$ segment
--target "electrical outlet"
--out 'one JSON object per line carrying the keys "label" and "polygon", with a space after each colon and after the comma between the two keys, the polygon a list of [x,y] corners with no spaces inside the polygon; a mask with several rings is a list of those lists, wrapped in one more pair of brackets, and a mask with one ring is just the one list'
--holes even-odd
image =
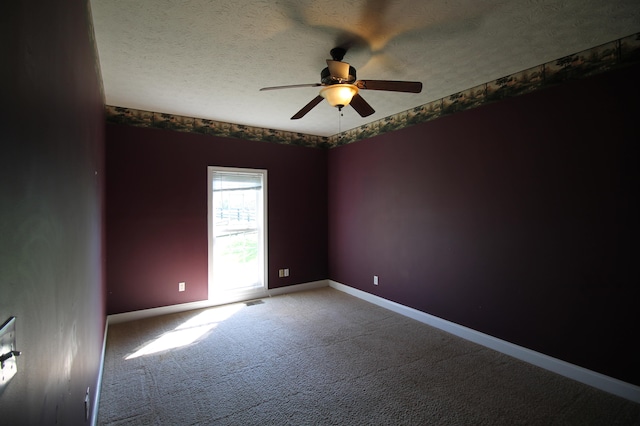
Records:
{"label": "electrical outlet", "polygon": [[178,287],[178,291],[180,292],[184,292],[186,288],[186,283],[184,282],[179,282]]}
{"label": "electrical outlet", "polygon": [[378,285],[378,276],[376,276],[374,275],[373,279],[373,283],[374,285]]}
{"label": "electrical outlet", "polygon": [[284,269],[279,269],[279,276],[280,278],[284,277]]}

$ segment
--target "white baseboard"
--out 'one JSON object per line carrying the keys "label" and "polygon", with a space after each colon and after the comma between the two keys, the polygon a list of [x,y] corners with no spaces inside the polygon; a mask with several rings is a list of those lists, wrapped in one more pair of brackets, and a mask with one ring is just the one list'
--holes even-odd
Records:
{"label": "white baseboard", "polygon": [[[640,404],[640,387],[593,371],[508,342],[423,312],[331,280],[322,280],[272,289],[247,295],[238,295],[214,302],[207,300],[111,315],[107,316],[107,325],[162,315],[209,307],[255,299],[314,289],[328,286],[379,306],[473,342],[545,369],[612,394],[613,394]],[[97,400],[96,398],[94,413],[96,419],[92,419],[92,425],[97,419]],[[102,376],[102,365],[104,361],[104,347],[100,370],[100,380]]]}
{"label": "white baseboard", "polygon": [[619,396],[640,404],[640,387],[575,365],[520,346],[508,342],[409,307],[394,302],[334,281],[328,281],[331,287],[369,302],[465,339],[545,369],[612,394]]}
{"label": "white baseboard", "polygon": [[321,280],[317,281],[305,283],[289,286],[269,289],[269,296],[274,296],[302,291],[310,290],[324,287],[328,287],[330,283],[329,280]]}
{"label": "white baseboard", "polygon": [[329,280],[318,281],[293,285],[271,289],[238,294],[233,294],[223,297],[218,298],[214,301],[206,300],[186,303],[122,313],[109,315],[107,319],[108,324],[114,324],[163,315],[216,306],[279,295],[293,292],[302,291],[329,286]]}
{"label": "white baseboard", "polygon": [[94,394],[93,404],[91,413],[90,424],[93,426],[97,426],[100,399],[101,391],[102,379],[104,371],[105,356],[106,352],[106,347],[108,328],[108,321],[105,321],[105,326],[103,338],[102,348],[98,372],[98,377]]}

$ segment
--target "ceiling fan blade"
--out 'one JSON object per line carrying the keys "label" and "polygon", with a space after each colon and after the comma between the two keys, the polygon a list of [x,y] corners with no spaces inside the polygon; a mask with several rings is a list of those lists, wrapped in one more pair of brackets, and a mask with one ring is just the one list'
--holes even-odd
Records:
{"label": "ceiling fan blade", "polygon": [[291,118],[292,120],[301,118],[305,115],[313,108],[318,104],[325,98],[319,95],[311,101],[293,116]]}
{"label": "ceiling fan blade", "polygon": [[356,111],[362,117],[366,117],[372,115],[375,111],[365,99],[359,94],[355,94],[351,100],[350,104]]}
{"label": "ceiling fan blade", "polygon": [[265,87],[258,90],[262,91],[274,90],[283,89],[293,88],[312,87],[317,87],[323,85],[320,83],[312,83],[308,84],[303,84],[289,85],[279,86]]}
{"label": "ceiling fan blade", "polygon": [[335,79],[348,80],[349,76],[349,71],[350,65],[345,62],[333,60],[326,60],[331,76]]}
{"label": "ceiling fan blade", "polygon": [[420,93],[422,89],[422,83],[420,82],[401,81],[381,80],[359,80],[354,83],[359,89],[376,90],[389,91],[413,93]]}

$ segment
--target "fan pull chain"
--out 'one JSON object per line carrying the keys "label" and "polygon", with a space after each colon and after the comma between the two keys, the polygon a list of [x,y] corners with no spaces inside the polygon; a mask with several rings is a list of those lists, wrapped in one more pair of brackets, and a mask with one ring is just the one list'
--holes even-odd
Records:
{"label": "fan pull chain", "polygon": [[339,106],[338,108],[339,120],[339,127],[338,134],[340,134],[342,133],[341,126],[341,119],[343,116],[342,107]]}

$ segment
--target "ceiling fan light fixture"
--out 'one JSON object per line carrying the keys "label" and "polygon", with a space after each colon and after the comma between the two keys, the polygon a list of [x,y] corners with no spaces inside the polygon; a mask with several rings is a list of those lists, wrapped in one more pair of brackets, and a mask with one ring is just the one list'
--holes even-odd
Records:
{"label": "ceiling fan light fixture", "polygon": [[354,96],[358,93],[358,89],[355,85],[349,84],[332,84],[321,89],[319,94],[328,101],[329,104],[333,107],[343,107],[349,104]]}
{"label": "ceiling fan light fixture", "polygon": [[292,120],[300,119],[325,99],[333,107],[337,107],[339,111],[345,106],[350,105],[362,118],[370,116],[376,112],[363,97],[359,95],[359,89],[412,93],[420,93],[422,89],[422,82],[383,80],[356,80],[356,69],[342,60],[346,50],[342,48],[334,48],[331,52],[332,59],[326,61],[328,66],[321,71],[321,83],[266,87],[260,89],[261,91],[297,87],[323,87],[317,96],[291,117]]}

